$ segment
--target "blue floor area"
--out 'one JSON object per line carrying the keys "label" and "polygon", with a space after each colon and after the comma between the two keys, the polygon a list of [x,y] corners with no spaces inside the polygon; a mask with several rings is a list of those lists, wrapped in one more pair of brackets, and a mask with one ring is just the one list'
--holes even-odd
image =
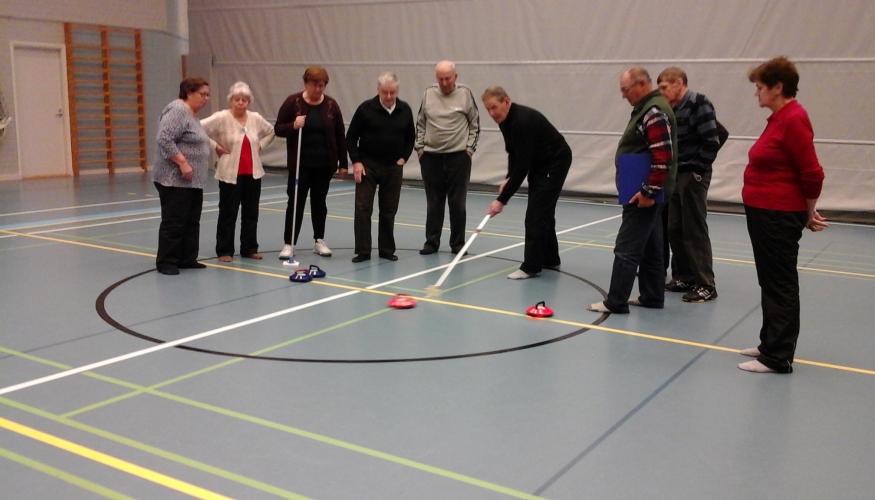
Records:
{"label": "blue floor area", "polygon": [[[793,375],[755,375],[737,370],[738,349],[756,345],[760,322],[759,291],[743,215],[709,215],[719,299],[691,305],[668,293],[664,310],[633,308],[629,315],[603,315],[587,311],[585,305],[602,299],[609,282],[620,207],[562,198],[557,211],[562,268],[522,282],[504,278],[520,265],[525,197],[518,196],[488,224],[438,293],[426,293],[452,258],[446,228],[441,253],[419,256],[424,237],[425,197],[420,188],[404,187],[395,228],[399,260],[353,263],[353,183],[334,181],[329,194],[326,240],[335,252],[331,258],[313,255],[310,216],[306,214],[296,256],[303,266],[320,265],[328,276],[305,284],[289,282],[290,268],[278,261],[286,203],[286,177],[272,173],[264,179],[258,236],[264,260],[217,261],[214,252],[218,194],[215,185],[205,189],[199,252],[207,268],[165,277],[153,271],[160,211],[154,187],[144,173],[0,183],[0,329],[0,483],[7,498],[169,498],[215,494],[238,498],[562,498],[872,498],[871,452],[875,447],[875,339],[869,313],[875,288],[875,227],[836,223],[825,233],[805,233],[800,248],[802,327]],[[480,221],[493,194],[468,193],[468,231]],[[396,293],[408,293],[419,301],[413,310],[393,310],[385,304]],[[525,309],[541,300],[557,312],[552,319],[526,318]]]}

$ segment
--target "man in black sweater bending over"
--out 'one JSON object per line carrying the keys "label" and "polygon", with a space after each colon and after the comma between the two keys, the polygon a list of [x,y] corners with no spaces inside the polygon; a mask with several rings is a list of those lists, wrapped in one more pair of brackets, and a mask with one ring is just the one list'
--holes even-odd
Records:
{"label": "man in black sweater bending over", "polygon": [[571,150],[564,138],[554,126],[537,110],[512,102],[506,91],[500,86],[492,86],[483,91],[482,100],[485,108],[501,130],[508,155],[508,170],[506,178],[498,188],[499,196],[490,205],[488,212],[493,216],[502,212],[503,208],[528,175],[528,202],[525,219],[525,239],[524,260],[519,269],[508,275],[509,280],[527,279],[537,276],[543,268],[558,270],[560,263],[555,225],[555,211],[558,199],[571,164]]}
{"label": "man in black sweater bending over", "polygon": [[402,179],[402,169],[413,151],[415,134],[412,112],[408,104],[397,98],[399,82],[395,74],[387,72],[378,76],[378,95],[360,104],[355,113],[347,131],[347,150],[353,165],[353,173],[356,184],[354,218],[355,254],[351,262],[361,262],[369,260],[372,247],[371,230],[371,218],[375,193],[379,187],[378,253],[380,257],[392,261],[397,260],[394,236],[394,219],[398,209]]}

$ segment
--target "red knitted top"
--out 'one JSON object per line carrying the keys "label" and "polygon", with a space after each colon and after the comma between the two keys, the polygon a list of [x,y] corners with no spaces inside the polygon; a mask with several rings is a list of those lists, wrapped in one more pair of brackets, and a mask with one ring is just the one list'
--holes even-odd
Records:
{"label": "red knitted top", "polygon": [[749,151],[749,162],[745,170],[742,197],[744,204],[758,208],[782,211],[807,211],[806,199],[815,199],[819,197],[824,179],[824,173],[816,155],[813,141],[814,135],[811,123],[806,111],[796,100],[792,100],[768,118],[767,127]]}

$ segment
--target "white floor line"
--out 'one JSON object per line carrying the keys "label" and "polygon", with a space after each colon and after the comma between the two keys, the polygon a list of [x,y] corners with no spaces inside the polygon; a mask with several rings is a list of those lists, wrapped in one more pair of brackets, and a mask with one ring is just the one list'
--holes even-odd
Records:
{"label": "white floor line", "polygon": [[[17,384],[0,389],[0,396],[64,378],[149,354],[246,326],[250,325],[346,297],[358,294],[363,292],[359,290],[352,290],[246,320],[189,336],[118,356]],[[449,263],[384,282],[368,286],[364,289],[370,290],[383,287],[432,272],[444,269]],[[524,241],[460,260],[460,262],[468,262],[524,245]],[[594,225],[621,217],[621,213],[613,216],[605,218],[564,230],[556,234],[562,234]]]}
{"label": "white floor line", "polygon": [[[160,219],[161,215],[154,215],[152,216],[144,217],[114,221],[67,227],[36,231],[25,233],[31,235],[49,234],[50,233],[75,230],[92,228],[118,224],[150,220]],[[204,210],[201,212],[208,212],[211,210]],[[7,235],[8,237],[17,235]]]}
{"label": "white floor line", "polygon": [[[152,197],[130,200],[79,205],[27,211],[4,213],[0,214],[0,217],[5,217],[23,215],[28,215],[61,211],[110,206],[125,204],[149,202],[155,202],[160,201],[157,194]],[[268,186],[262,188],[262,190],[271,189],[286,188],[286,186]],[[204,196],[219,194],[217,190],[216,192],[203,192]]]}
{"label": "white floor line", "polygon": [[156,202],[160,200],[156,194],[154,197],[120,201],[89,204],[62,207],[16,212],[6,213],[0,214],[0,217],[6,217],[22,215],[28,215],[53,212],[86,208],[92,208],[135,203],[152,202]]}
{"label": "white floor line", "polygon": [[[106,222],[82,225],[78,226],[66,226],[45,230],[28,232],[25,234],[36,235],[98,227],[148,220],[160,219],[160,215],[136,218],[123,219]],[[59,223],[46,223],[13,229],[17,232],[21,232],[30,229],[46,226],[53,226]],[[279,199],[271,201],[261,202],[260,205],[269,205],[283,203],[287,203],[287,199]],[[328,197],[338,196],[351,194],[353,191],[329,194]],[[202,213],[218,212],[218,208],[210,208],[208,209],[202,209]],[[0,235],[0,239],[19,237],[14,235]],[[103,218],[113,218],[117,217],[112,215]],[[210,205],[214,204],[211,201]]]}

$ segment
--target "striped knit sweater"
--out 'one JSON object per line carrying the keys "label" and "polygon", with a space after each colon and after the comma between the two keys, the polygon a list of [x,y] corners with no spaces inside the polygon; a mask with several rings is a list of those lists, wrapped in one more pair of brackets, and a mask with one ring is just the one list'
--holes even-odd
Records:
{"label": "striped knit sweater", "polygon": [[701,174],[710,170],[720,148],[715,110],[711,102],[705,95],[688,90],[685,95],[674,108],[677,125],[678,151],[678,172],[691,171]]}

